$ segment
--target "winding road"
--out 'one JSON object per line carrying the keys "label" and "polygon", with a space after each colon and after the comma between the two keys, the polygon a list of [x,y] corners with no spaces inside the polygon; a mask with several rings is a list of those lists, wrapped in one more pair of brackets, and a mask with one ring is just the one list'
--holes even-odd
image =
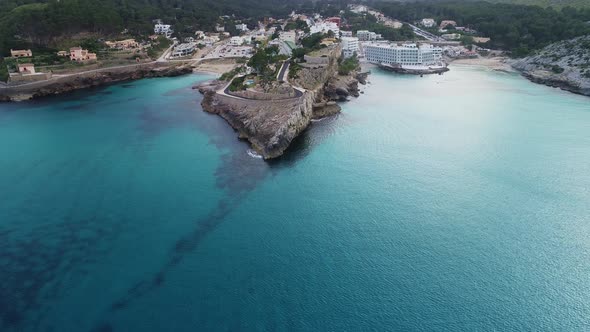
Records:
{"label": "winding road", "polygon": [[277,78],[278,81],[281,82],[287,82],[287,80],[285,78],[285,73],[288,72],[289,66],[290,66],[290,62],[289,59],[285,61],[284,61],[280,70],[279,71]]}
{"label": "winding road", "polygon": [[[233,95],[229,89],[229,87],[233,79],[232,79],[221,89],[217,91],[218,94],[237,99],[250,100],[257,100],[261,101],[261,99],[257,99]],[[277,82],[284,82],[288,83],[287,79],[286,79],[285,75],[288,71],[290,65],[290,61],[286,59],[283,63],[277,75]],[[295,92],[295,96],[286,98],[276,99],[272,100],[284,100],[298,98],[302,97],[305,90],[304,89],[291,85]],[[237,76],[233,78],[241,77],[241,76]]]}

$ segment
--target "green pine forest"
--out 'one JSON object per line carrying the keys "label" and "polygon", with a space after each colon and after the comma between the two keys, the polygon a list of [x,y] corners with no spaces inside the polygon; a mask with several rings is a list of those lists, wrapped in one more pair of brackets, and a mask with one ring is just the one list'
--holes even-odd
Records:
{"label": "green pine forest", "polygon": [[560,40],[569,39],[581,35],[590,34],[590,8],[580,8],[566,7],[558,9],[550,7],[531,6],[484,2],[485,1],[426,1],[424,2],[407,2],[403,3],[387,2],[376,2],[372,4],[386,15],[406,21],[415,21],[424,18],[434,18],[439,22],[443,20],[455,20],[458,25],[476,29],[483,35],[492,39],[488,46],[489,48],[509,50],[516,57],[524,56],[549,44]]}
{"label": "green pine forest", "polygon": [[105,36],[115,35],[128,28],[130,34],[146,35],[153,29],[152,19],[161,19],[169,24],[173,24],[176,31],[212,30],[221,15],[233,15],[237,18],[261,18],[267,16],[284,16],[291,11],[293,2],[287,2],[280,0],[258,0],[254,1],[232,0],[0,0],[0,55],[6,55],[10,48],[25,47],[41,48],[59,46],[60,40],[78,35]]}
{"label": "green pine forest", "polygon": [[[124,29],[128,29],[130,36],[145,36],[151,32],[154,19],[160,18],[172,26],[179,35],[190,35],[196,30],[211,31],[222,15],[230,15],[232,20],[242,20],[252,27],[258,19],[266,17],[284,17],[294,9],[308,13],[319,12],[326,16],[338,15],[347,5],[359,1],[339,0],[321,0],[313,2],[309,0],[95,0],[0,0],[0,56],[6,56],[11,48],[32,48],[36,50],[54,50],[71,38],[81,39],[85,37],[89,40],[116,36]],[[590,1],[583,0],[589,3],[588,7],[552,7],[530,6],[469,0],[449,0],[410,2],[400,2],[369,0],[367,4],[382,11],[388,16],[405,21],[414,21],[426,17],[432,17],[438,20],[451,19],[462,25],[477,29],[481,35],[493,38],[488,47],[509,50],[516,56],[526,55],[553,42],[585,34],[590,34]],[[551,0],[553,4],[563,5],[577,0]],[[550,0],[519,0],[544,5]],[[407,31],[401,31],[392,37],[403,38]]]}

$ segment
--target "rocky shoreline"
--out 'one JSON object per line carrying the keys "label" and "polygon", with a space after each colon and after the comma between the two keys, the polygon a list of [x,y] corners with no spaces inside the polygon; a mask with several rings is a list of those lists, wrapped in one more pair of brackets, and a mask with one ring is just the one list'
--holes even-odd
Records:
{"label": "rocky shoreline", "polygon": [[291,82],[295,88],[302,92],[299,96],[291,98],[278,100],[243,98],[226,94],[222,91],[229,82],[219,81],[206,82],[195,87],[204,95],[202,103],[203,110],[210,113],[217,114],[223,118],[237,131],[239,138],[247,140],[253,149],[266,160],[280,157],[288,148],[293,140],[305,130],[310,124],[312,119],[317,119],[340,113],[340,107],[337,102],[347,101],[350,96],[359,97],[358,83],[364,83],[367,74],[352,73],[344,76],[337,74],[337,58],[341,50],[337,47],[330,56],[330,62],[325,66],[303,68],[299,73],[299,77]]}
{"label": "rocky shoreline", "polygon": [[590,82],[585,82],[575,79],[570,79],[564,75],[559,75],[543,70],[533,70],[516,67],[515,68],[520,72],[522,76],[535,83],[557,88],[573,93],[586,96],[590,96]]}
{"label": "rocky shoreline", "polygon": [[561,41],[550,45],[533,55],[513,62],[512,67],[517,70],[526,78],[533,82],[559,88],[573,93],[590,96],[590,63],[586,60],[590,58],[590,36],[582,36],[571,40]]}
{"label": "rocky shoreline", "polygon": [[0,89],[0,101],[4,102],[21,101],[39,98],[52,95],[57,95],[77,90],[111,84],[126,81],[155,77],[172,77],[192,73],[194,69],[190,66],[184,65],[160,65],[153,63],[133,66],[114,68],[106,68],[101,70],[74,75],[56,78],[46,81],[42,81],[19,86],[7,86]]}

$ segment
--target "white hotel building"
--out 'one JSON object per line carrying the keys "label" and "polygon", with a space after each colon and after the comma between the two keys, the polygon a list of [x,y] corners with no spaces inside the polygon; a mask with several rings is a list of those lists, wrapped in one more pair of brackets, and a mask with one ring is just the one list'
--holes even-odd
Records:
{"label": "white hotel building", "polygon": [[359,45],[359,41],[357,37],[341,37],[340,41],[342,46],[342,53],[345,58],[351,57],[355,53],[359,54],[360,52]]}
{"label": "white hotel building", "polygon": [[422,67],[443,66],[442,59],[442,49],[428,44],[401,44],[379,43],[368,43],[364,45],[365,58],[369,62],[381,65],[408,67]]}

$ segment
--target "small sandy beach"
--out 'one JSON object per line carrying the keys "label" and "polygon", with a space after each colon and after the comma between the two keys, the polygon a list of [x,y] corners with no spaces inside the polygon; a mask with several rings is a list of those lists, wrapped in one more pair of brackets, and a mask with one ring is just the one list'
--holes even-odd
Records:
{"label": "small sandy beach", "polygon": [[222,74],[227,72],[231,70],[237,66],[236,60],[230,59],[221,59],[217,60],[216,59],[212,60],[206,60],[202,61],[195,66],[195,71],[200,72],[205,72],[215,74]]}
{"label": "small sandy beach", "polygon": [[506,57],[477,57],[479,58],[467,59],[458,59],[450,61],[451,65],[457,64],[462,65],[467,65],[480,66],[488,68],[493,70],[511,72],[516,72],[509,63],[510,59]]}

